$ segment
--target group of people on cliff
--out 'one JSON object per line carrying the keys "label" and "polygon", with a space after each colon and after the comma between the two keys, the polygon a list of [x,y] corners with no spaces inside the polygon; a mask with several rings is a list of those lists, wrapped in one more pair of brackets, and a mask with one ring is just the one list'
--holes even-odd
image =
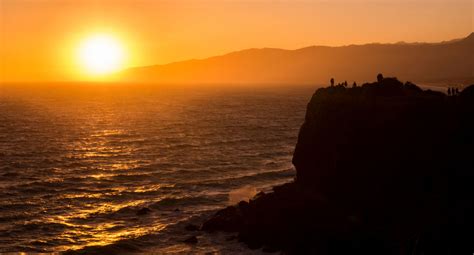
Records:
{"label": "group of people on cliff", "polygon": [[[348,84],[348,83],[349,82],[345,81],[341,83],[339,83],[335,86],[342,86],[346,88],[347,88]],[[331,87],[334,87],[334,78],[331,78],[330,83],[331,83]],[[353,88],[357,87],[357,83],[354,81],[352,85]]]}
{"label": "group of people on cliff", "polygon": [[[449,87],[447,92],[448,96],[456,96],[460,94],[459,88]],[[345,82],[339,83],[336,86],[338,87],[342,87],[347,88],[348,84],[347,81],[343,81]],[[377,76],[377,80],[379,83],[383,81],[384,77],[380,72]],[[331,78],[330,81],[331,87],[335,87],[335,82],[334,78]],[[357,82],[356,84],[355,80],[352,86],[353,88],[357,87]]]}
{"label": "group of people on cliff", "polygon": [[460,94],[458,93],[460,93],[458,88],[453,88],[449,87],[448,90],[448,95],[451,96],[455,96]]}
{"label": "group of people on cliff", "polygon": [[[341,83],[338,83],[336,86],[341,86],[347,88],[348,84],[347,81],[345,81]],[[377,81],[380,82],[384,79],[384,77],[380,72],[377,76]],[[335,81],[334,78],[332,78],[330,79],[331,87],[334,87],[335,85],[334,86]],[[353,88],[357,87],[357,83],[354,81],[352,85]]]}

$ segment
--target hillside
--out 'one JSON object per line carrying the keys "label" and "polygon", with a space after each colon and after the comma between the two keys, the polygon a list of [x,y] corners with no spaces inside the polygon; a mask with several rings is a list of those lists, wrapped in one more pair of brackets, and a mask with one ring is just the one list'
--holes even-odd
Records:
{"label": "hillside", "polygon": [[231,53],[206,59],[184,61],[169,64],[134,68],[126,70],[119,74],[118,78],[123,81],[165,83],[292,83],[303,84],[308,83],[327,84],[330,76],[336,78],[336,83],[344,80],[361,82],[371,79],[375,73],[381,72],[388,75],[396,75],[402,79],[420,83],[471,84],[474,80],[474,32],[466,38],[439,43],[412,43],[351,45],[340,47],[313,46],[295,50],[272,49],[268,48],[260,49],[250,49]]}

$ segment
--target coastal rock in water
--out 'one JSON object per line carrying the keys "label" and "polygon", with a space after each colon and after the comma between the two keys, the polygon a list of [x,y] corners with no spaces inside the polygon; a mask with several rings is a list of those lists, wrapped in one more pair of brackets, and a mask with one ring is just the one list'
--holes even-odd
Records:
{"label": "coastal rock in water", "polygon": [[185,230],[190,231],[198,231],[200,229],[199,226],[193,224],[189,224],[185,226]]}
{"label": "coastal rock in water", "polygon": [[189,244],[194,244],[198,243],[198,240],[196,236],[192,236],[184,240],[182,241]]}
{"label": "coastal rock in water", "polygon": [[148,214],[151,212],[151,209],[150,209],[146,207],[142,208],[136,212],[136,215],[140,216]]}
{"label": "coastal rock in water", "polygon": [[293,160],[297,173],[296,182],[275,187],[271,193],[258,195],[248,203],[244,203],[221,210],[203,225],[203,229],[209,231],[235,231],[239,233],[239,239],[253,248],[279,249],[290,253],[334,254],[454,254],[461,251],[472,252],[474,203],[473,204],[474,181],[474,86],[467,87],[459,96],[448,96],[442,93],[422,90],[412,83],[404,84],[394,78],[381,78],[380,81],[348,89],[344,85],[318,89],[307,106],[305,121],[300,130]]}
{"label": "coastal rock in water", "polygon": [[239,231],[243,223],[241,213],[235,206],[230,206],[226,208],[219,211],[210,219],[203,223],[202,230],[212,232],[217,230],[221,231],[232,232]]}

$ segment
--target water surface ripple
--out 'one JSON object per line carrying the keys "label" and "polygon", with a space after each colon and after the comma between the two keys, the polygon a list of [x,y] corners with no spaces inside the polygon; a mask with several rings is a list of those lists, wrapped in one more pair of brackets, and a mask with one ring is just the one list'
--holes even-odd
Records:
{"label": "water surface ripple", "polygon": [[[291,164],[291,159],[299,128],[303,121],[306,104],[314,89],[310,87],[293,88],[289,87],[242,88],[192,87],[186,86],[53,84],[47,85],[5,84],[0,86],[0,252],[47,252],[81,248],[85,246],[104,245],[163,231],[168,226],[207,211],[225,206],[229,201],[229,192],[246,187],[261,190],[292,179],[295,174]],[[136,211],[145,206],[153,210],[148,216],[137,216]]]}

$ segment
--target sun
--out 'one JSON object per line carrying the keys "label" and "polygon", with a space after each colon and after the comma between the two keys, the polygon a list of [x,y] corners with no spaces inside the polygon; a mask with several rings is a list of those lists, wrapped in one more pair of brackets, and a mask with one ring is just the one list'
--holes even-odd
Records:
{"label": "sun", "polygon": [[112,36],[110,35],[100,34],[88,37],[82,41],[78,49],[78,59],[81,66],[88,74],[97,75],[103,75],[115,72],[123,68],[124,60],[124,49],[120,41]]}

